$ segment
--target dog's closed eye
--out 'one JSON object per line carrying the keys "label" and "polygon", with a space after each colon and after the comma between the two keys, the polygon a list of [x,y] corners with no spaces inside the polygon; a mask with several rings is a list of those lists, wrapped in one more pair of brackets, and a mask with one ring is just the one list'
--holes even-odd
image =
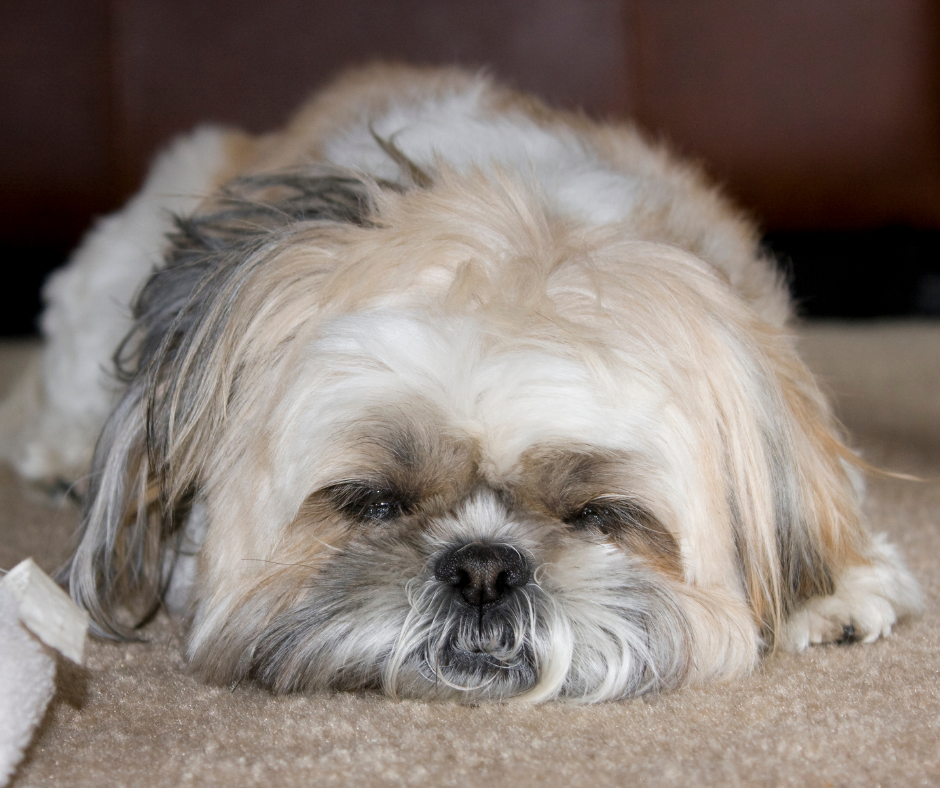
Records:
{"label": "dog's closed eye", "polygon": [[583,504],[562,520],[576,532],[599,533],[609,537],[622,544],[635,554],[646,556],[662,569],[675,573],[680,573],[680,551],[675,538],[661,522],[645,508],[630,499],[610,497],[600,497]]}
{"label": "dog's closed eye", "polygon": [[577,530],[595,530],[607,535],[612,535],[624,529],[632,528],[649,529],[645,522],[650,519],[650,515],[632,501],[609,499],[599,499],[585,504],[565,518],[565,522]]}
{"label": "dog's closed eye", "polygon": [[328,494],[335,508],[351,519],[361,523],[391,522],[412,511],[414,504],[408,497],[397,491],[387,487],[366,482],[345,482],[328,488]]}

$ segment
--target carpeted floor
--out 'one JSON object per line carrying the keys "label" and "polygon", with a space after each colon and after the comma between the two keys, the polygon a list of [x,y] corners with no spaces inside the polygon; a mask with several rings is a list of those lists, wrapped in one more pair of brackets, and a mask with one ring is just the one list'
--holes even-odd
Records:
{"label": "carpeted floor", "polygon": [[[848,326],[812,325],[803,330],[804,354],[838,398],[840,412],[870,463],[926,478],[922,483],[873,478],[868,507],[875,530],[886,531],[899,546],[927,594],[927,612],[921,619],[899,626],[893,637],[872,646],[824,647],[800,655],[778,654],[747,680],[688,689],[670,695],[586,708],[556,703],[538,707],[507,705],[477,707],[390,701],[374,695],[274,696],[246,685],[231,691],[203,686],[186,676],[174,625],[162,618],[146,630],[150,643],[131,645],[91,642],[85,668],[59,664],[59,691],[12,786],[331,786],[720,786],[887,786],[940,785],[940,324],[879,324]],[[0,567],[8,568],[30,554],[47,570],[64,558],[77,514],[71,510],[53,511],[28,499],[9,470],[0,466]],[[0,393],[33,350],[29,345],[9,343],[0,347]]]}

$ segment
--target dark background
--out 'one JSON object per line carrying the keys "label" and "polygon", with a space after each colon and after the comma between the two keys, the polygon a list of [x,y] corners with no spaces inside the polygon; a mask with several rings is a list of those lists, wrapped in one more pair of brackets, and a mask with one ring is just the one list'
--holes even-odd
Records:
{"label": "dark background", "polygon": [[688,156],[700,159],[767,231],[766,242],[789,268],[802,313],[812,316],[940,315],[940,4],[927,0],[335,0],[32,0],[0,4],[0,260],[9,273],[0,294],[0,335],[32,332],[40,282],[60,262],[95,216],[113,210],[138,186],[152,153],[175,134],[203,121],[226,122],[259,132],[281,124],[303,98],[343,66],[375,58],[487,66],[502,79],[556,103],[603,117],[631,117]]}

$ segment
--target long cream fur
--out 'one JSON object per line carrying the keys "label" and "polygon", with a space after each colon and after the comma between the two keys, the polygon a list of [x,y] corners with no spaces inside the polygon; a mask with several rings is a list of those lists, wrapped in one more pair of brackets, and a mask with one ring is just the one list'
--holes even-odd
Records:
{"label": "long cream fur", "polygon": [[[312,99],[285,131],[254,139],[221,131],[205,152],[206,132],[178,144],[171,157],[199,156],[203,199],[167,236],[149,229],[147,257],[164,260],[139,293],[132,332],[121,347],[122,389],[83,383],[81,422],[102,430],[87,487],[82,540],[65,577],[102,632],[121,636],[166,595],[187,611],[189,657],[196,672],[215,682],[254,679],[279,691],[369,687],[416,697],[605,700],[748,671],[768,648],[851,639],[871,642],[920,606],[919,590],[891,546],[868,535],[852,478],[857,461],[844,444],[825,400],[793,348],[786,289],[749,223],[693,169],[649,144],[631,127],[594,124],[460,71],[381,66],[352,72]],[[82,334],[113,336],[114,318],[76,309],[77,286],[93,265],[86,250],[49,290],[49,335],[42,407],[23,418],[21,394],[6,452],[31,479],[77,478],[90,451],[89,428],[76,430],[74,444],[52,451],[49,426],[62,421],[61,390],[76,374],[51,362]],[[470,604],[460,551],[472,548],[498,576],[499,601]],[[117,244],[114,219],[86,240],[85,250]],[[158,218],[163,200],[150,186],[132,209]],[[71,360],[98,365],[116,348],[99,343]],[[129,223],[122,244],[144,237]]]}

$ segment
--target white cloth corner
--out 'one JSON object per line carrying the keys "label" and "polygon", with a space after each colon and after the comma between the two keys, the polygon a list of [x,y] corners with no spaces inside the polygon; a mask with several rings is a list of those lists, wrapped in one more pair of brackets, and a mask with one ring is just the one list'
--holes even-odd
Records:
{"label": "white cloth corner", "polygon": [[55,661],[51,653],[20,623],[18,601],[11,591],[0,586],[0,788],[7,785],[22,757],[35,729],[38,725],[54,692]]}

